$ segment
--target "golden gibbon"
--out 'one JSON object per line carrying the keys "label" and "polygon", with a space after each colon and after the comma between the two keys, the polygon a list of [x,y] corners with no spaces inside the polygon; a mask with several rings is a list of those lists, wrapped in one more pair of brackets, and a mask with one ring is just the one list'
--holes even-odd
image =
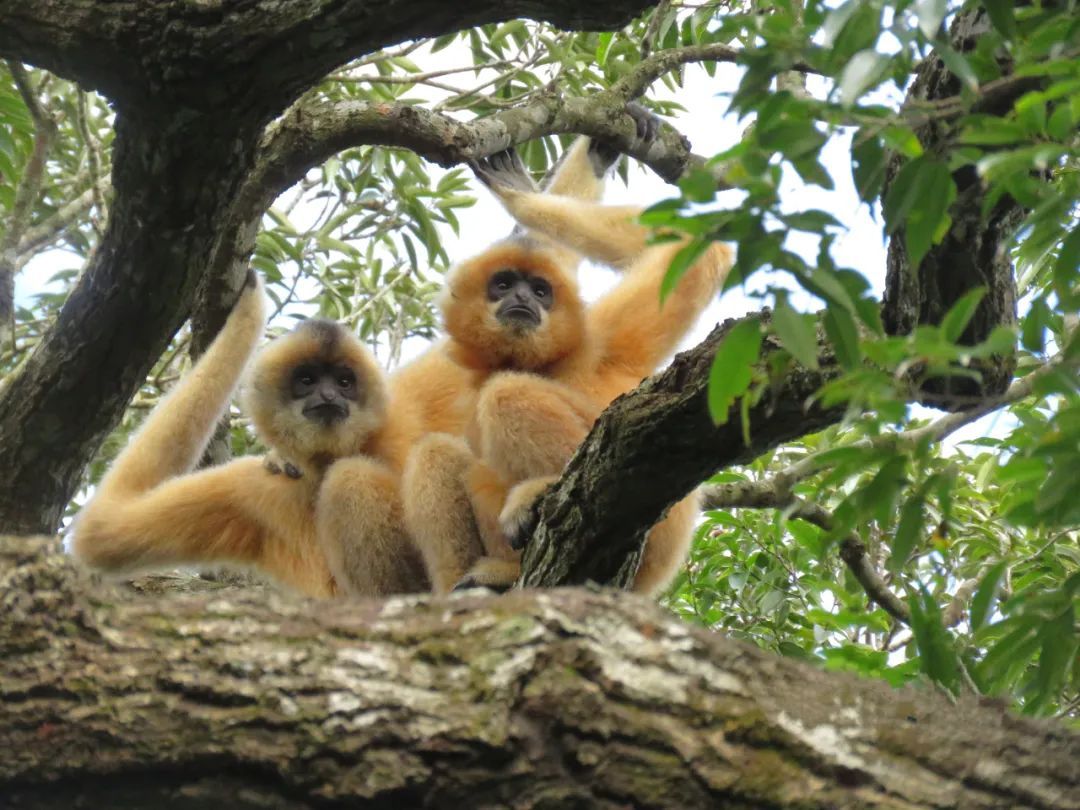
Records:
{"label": "golden gibbon", "polygon": [[[448,336],[447,354],[483,379],[464,439],[453,435],[430,435],[414,446],[404,471],[402,494],[409,531],[423,555],[433,587],[441,592],[460,584],[507,588],[520,574],[518,534],[535,498],[556,477],[599,415],[615,397],[632,389],[674,350],[723,283],[733,261],[728,247],[713,243],[694,262],[663,304],[660,299],[661,283],[674,255],[685,245],[685,238],[649,246],[649,230],[637,222],[640,208],[615,206],[524,188],[524,168],[511,150],[474,166],[477,176],[492,190],[524,230],[457,267],[449,277],[441,303]],[[675,505],[649,533],[633,589],[654,595],[671,581],[687,553],[698,505],[693,493]],[[590,307],[583,305],[572,270],[579,255],[623,270],[619,284]]]}
{"label": "golden gibbon", "polygon": [[[386,418],[393,406],[382,371],[359,341],[337,322],[307,319],[290,333],[269,343],[256,357],[245,396],[246,408],[260,437],[299,469],[294,476],[268,476],[260,459],[251,456],[192,473],[264,332],[264,295],[252,273],[226,323],[204,355],[150,415],[112,465],[74,521],[72,550],[81,561],[98,570],[126,572],[184,564],[237,564],[258,568],[275,580],[310,596],[327,597],[343,592],[376,595],[427,589],[423,563],[404,530],[397,474],[380,459],[394,456],[399,438]],[[327,475],[364,481],[348,505],[363,510],[364,542],[335,544],[335,532],[320,533],[320,484]],[[328,526],[349,518],[335,507]]]}

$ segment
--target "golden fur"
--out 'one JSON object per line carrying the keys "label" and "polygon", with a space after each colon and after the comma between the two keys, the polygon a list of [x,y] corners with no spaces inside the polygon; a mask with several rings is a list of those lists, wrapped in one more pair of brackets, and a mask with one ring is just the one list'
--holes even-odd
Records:
{"label": "golden fur", "polygon": [[[257,567],[279,582],[311,596],[327,597],[343,591],[373,595],[425,588],[426,582],[418,555],[404,532],[395,474],[373,457],[391,455],[395,433],[385,429],[390,397],[381,371],[361,344],[342,327],[325,321],[304,322],[294,332],[271,343],[258,355],[245,399],[257,428],[270,445],[303,469],[302,479],[270,475],[258,458],[242,458],[214,468],[193,472],[263,332],[265,314],[261,288],[253,282],[243,292],[220,334],[193,368],[151,414],[114,463],[76,519],[73,551],[82,562],[105,571],[122,572],[185,564],[227,563]],[[318,360],[338,362],[355,372],[359,397],[345,420],[324,428],[304,418],[287,394],[290,374],[300,363]],[[362,509],[367,530],[379,542],[342,542],[340,533],[316,531],[322,524],[338,529],[336,522],[319,520],[319,485],[329,464],[347,455],[333,470],[333,478],[350,480],[348,508]],[[371,559],[357,558],[367,549]]]}

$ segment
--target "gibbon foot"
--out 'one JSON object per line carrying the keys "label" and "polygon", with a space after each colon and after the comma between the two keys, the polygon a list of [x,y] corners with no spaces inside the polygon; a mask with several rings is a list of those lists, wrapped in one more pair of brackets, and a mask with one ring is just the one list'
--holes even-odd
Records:
{"label": "gibbon foot", "polygon": [[468,164],[477,178],[490,188],[510,189],[523,192],[533,192],[537,190],[533,181],[516,150],[511,148],[492,155],[479,161],[472,161]]}
{"label": "gibbon foot", "polygon": [[500,529],[512,549],[519,550],[523,548],[536,526],[537,521],[533,507],[541,495],[557,480],[558,476],[553,475],[529,479],[520,483],[511,489],[499,517]]}
{"label": "gibbon foot", "polygon": [[514,584],[520,575],[520,563],[516,561],[489,557],[479,559],[466,575],[454,586],[453,590],[458,591],[481,587],[500,593],[508,591]]}
{"label": "gibbon foot", "polygon": [[[651,143],[659,132],[662,123],[660,119],[641,104],[634,102],[626,103],[625,112],[634,120],[636,127],[636,137],[639,142],[646,144]],[[592,138],[589,145],[589,156],[593,163],[595,171],[599,174],[606,172],[621,156],[621,151],[606,141]]]}

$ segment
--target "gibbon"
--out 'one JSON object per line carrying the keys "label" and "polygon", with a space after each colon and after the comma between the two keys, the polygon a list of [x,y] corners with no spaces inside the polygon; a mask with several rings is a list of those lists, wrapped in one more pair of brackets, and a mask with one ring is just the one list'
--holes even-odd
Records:
{"label": "gibbon", "polygon": [[[499,243],[451,272],[441,304],[449,341],[446,351],[464,368],[484,377],[465,438],[435,434],[420,441],[406,463],[402,492],[408,528],[423,555],[433,587],[441,593],[457,584],[508,588],[520,574],[518,534],[536,498],[559,473],[603,409],[617,396],[632,389],[675,349],[724,281],[733,261],[728,247],[714,243],[697,259],[662,305],[659,286],[682,240],[647,246],[648,230],[636,222],[639,208],[601,205],[593,201],[527,190],[520,179],[525,171],[515,153],[507,151],[473,167],[526,232]],[[688,551],[697,509],[696,493],[675,504],[649,533],[633,589],[654,595],[670,582]],[[589,308],[583,306],[568,257],[580,255],[625,270],[621,283]]]}
{"label": "gibbon", "polygon": [[[374,595],[427,589],[423,562],[404,531],[397,473],[379,460],[403,453],[396,445],[403,437],[386,420],[392,405],[382,371],[359,341],[338,323],[308,319],[258,353],[244,398],[258,435],[299,469],[287,476],[268,475],[258,457],[241,458],[220,466],[193,472],[262,334],[265,320],[263,293],[253,273],[222,330],[190,372],[156,408],[116,460],[76,519],[72,548],[79,559],[94,568],[118,573],[181,564],[230,563],[257,567],[277,581],[310,596],[329,597],[342,592]],[[363,523],[346,546],[336,533],[317,530],[324,522],[333,529],[350,514],[335,507],[327,521],[320,519],[319,486],[323,479],[364,483],[354,491],[347,507],[363,511]]]}

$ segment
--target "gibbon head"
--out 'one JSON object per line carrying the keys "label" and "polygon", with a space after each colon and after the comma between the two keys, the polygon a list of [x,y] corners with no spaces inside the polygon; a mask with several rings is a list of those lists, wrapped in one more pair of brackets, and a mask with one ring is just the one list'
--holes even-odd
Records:
{"label": "gibbon head", "polygon": [[386,421],[387,391],[383,372],[369,352],[352,333],[336,322],[323,319],[309,319],[301,323],[291,332],[271,342],[257,355],[244,396],[246,412],[265,441],[299,464],[307,462],[322,465],[336,458],[361,453],[372,435]]}
{"label": "gibbon head", "polygon": [[480,255],[464,262],[449,274],[440,305],[456,359],[470,366],[492,369],[535,370],[556,362],[581,345],[585,337],[584,310],[572,269],[564,269],[561,251],[551,250],[543,241],[527,236],[515,236],[495,245]]}

